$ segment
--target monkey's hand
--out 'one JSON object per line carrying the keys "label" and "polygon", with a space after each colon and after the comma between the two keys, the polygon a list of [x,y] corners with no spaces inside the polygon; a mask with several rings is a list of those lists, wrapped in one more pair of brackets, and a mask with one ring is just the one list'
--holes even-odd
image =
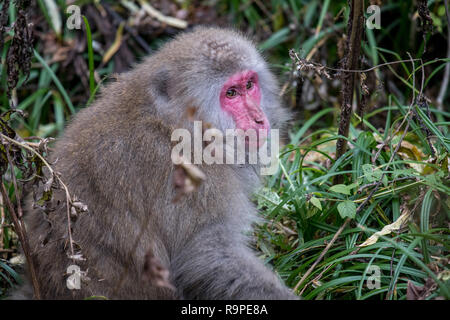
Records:
{"label": "monkey's hand", "polygon": [[290,299],[299,299],[292,291],[282,284],[277,275],[266,267],[245,244],[244,236],[241,235],[222,224],[213,226],[209,225],[200,232],[191,240],[186,245],[179,253],[172,262],[172,277],[180,295],[188,299],[271,299],[275,300]]}

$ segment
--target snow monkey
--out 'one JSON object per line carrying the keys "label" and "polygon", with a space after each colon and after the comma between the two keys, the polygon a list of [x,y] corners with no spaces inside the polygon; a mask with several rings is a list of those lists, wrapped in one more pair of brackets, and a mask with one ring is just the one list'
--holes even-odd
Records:
{"label": "snow monkey", "polygon": [[[71,218],[72,247],[79,256],[75,262],[71,255],[68,232],[68,217],[64,192],[55,189],[53,200],[55,209],[47,213],[36,207],[27,211],[25,219],[42,299],[81,299],[93,296],[101,296],[111,299],[293,299],[299,298],[254,254],[249,245],[250,228],[257,218],[257,210],[249,198],[260,182],[259,171],[252,165],[220,164],[201,164],[196,167],[204,173],[204,179],[195,192],[186,193],[174,201],[179,191],[174,183],[177,168],[171,158],[173,143],[170,136],[175,128],[192,128],[189,109],[195,107],[195,117],[224,132],[228,129],[256,129],[261,132],[282,128],[289,118],[289,113],[280,105],[277,81],[253,43],[248,38],[233,30],[200,26],[192,31],[180,34],[130,71],[117,76],[115,81],[105,86],[95,102],[78,113],[68,125],[62,137],[58,139],[52,152],[51,161],[70,192],[87,205],[88,211]],[[148,269],[166,271],[169,285],[148,279]],[[80,270],[81,280],[77,289],[68,286],[71,264]],[[26,289],[22,288],[15,293],[15,297],[26,297]]]}

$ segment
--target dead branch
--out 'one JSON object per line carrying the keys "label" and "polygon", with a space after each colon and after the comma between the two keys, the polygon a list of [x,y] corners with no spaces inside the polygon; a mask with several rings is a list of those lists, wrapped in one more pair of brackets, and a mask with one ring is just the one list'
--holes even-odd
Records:
{"label": "dead branch", "polygon": [[36,270],[32,259],[30,246],[29,245],[28,239],[23,222],[19,218],[14,209],[14,207],[9,198],[5,187],[2,178],[0,189],[3,200],[7,207],[11,218],[13,222],[15,230],[19,238],[23,251],[28,262],[27,266],[29,270],[34,292],[34,297],[37,299],[41,299],[39,284],[37,278]]}
{"label": "dead branch", "polygon": [[[346,58],[344,62],[344,69],[354,70],[358,68],[360,53],[362,36],[364,28],[364,5],[362,0],[352,0],[350,3],[350,18],[348,24],[348,39],[346,49]],[[352,103],[356,78],[354,74],[346,73],[342,73],[342,80],[343,85],[342,90],[342,96],[341,117],[339,125],[338,134],[347,138],[349,129],[350,119],[352,108]],[[339,138],[336,144],[336,159],[338,159],[345,153],[347,146],[347,139]]]}
{"label": "dead branch", "polygon": [[48,169],[52,178],[51,179],[55,179],[59,182],[63,189],[65,193],[66,199],[67,219],[68,225],[68,233],[71,252],[71,256],[74,257],[75,255],[73,247],[73,242],[71,230],[70,213],[71,207],[73,206],[73,202],[67,187],[43,156],[38,152],[31,147],[26,143],[22,143],[16,140],[10,138],[1,133],[0,132],[0,137],[5,140],[27,150],[31,152],[39,158]]}

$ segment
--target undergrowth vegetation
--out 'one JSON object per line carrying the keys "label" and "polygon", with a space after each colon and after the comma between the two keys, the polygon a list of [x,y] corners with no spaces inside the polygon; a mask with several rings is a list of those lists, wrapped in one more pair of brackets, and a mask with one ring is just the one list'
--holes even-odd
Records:
{"label": "undergrowth vegetation", "polygon": [[[450,299],[449,238],[450,201],[449,168],[450,141],[449,136],[450,100],[449,79],[450,45],[449,16],[444,1],[369,1],[381,9],[379,29],[363,26],[361,53],[358,58],[358,70],[354,70],[356,91],[351,97],[353,111],[350,117],[348,135],[338,134],[341,118],[343,75],[347,73],[341,66],[346,57],[347,30],[350,13],[347,1],[289,0],[222,0],[88,1],[40,0],[35,1],[4,1],[0,2],[0,99],[2,135],[10,127],[27,141],[40,141],[34,138],[56,137],[63,132],[65,123],[80,109],[91,103],[100,87],[118,72],[123,72],[184,28],[184,22],[190,27],[200,24],[234,26],[254,37],[280,79],[280,94],[295,116],[280,157],[278,173],[267,178],[264,186],[253,198],[266,222],[256,227],[254,243],[262,258],[275,269],[287,284],[307,299]],[[18,239],[3,198],[0,210],[0,296],[20,281],[18,259]],[[13,174],[22,179],[20,170],[12,171],[2,150],[0,160],[4,184],[13,202],[17,205]],[[65,22],[71,17],[66,10],[72,4],[81,6],[80,29],[69,30]],[[337,139],[346,140],[348,146],[340,157],[335,156]],[[163,16],[156,19],[146,7],[149,3]],[[33,27],[17,22],[24,13]],[[12,107],[25,112],[25,116],[7,113]],[[27,26],[34,31],[34,44],[29,42]],[[31,57],[31,64],[27,65],[27,54]]]}

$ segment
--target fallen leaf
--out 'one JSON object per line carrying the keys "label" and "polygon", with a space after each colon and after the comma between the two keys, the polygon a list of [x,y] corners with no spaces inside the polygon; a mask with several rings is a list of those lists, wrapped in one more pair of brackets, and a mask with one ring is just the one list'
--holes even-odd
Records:
{"label": "fallen leaf", "polygon": [[361,244],[360,243],[359,247],[363,247],[371,245],[377,242],[380,236],[386,235],[399,230],[408,220],[410,218],[411,212],[407,209],[406,208],[403,214],[394,222],[388,225],[384,226],[382,230],[375,233],[371,236],[365,241]]}

